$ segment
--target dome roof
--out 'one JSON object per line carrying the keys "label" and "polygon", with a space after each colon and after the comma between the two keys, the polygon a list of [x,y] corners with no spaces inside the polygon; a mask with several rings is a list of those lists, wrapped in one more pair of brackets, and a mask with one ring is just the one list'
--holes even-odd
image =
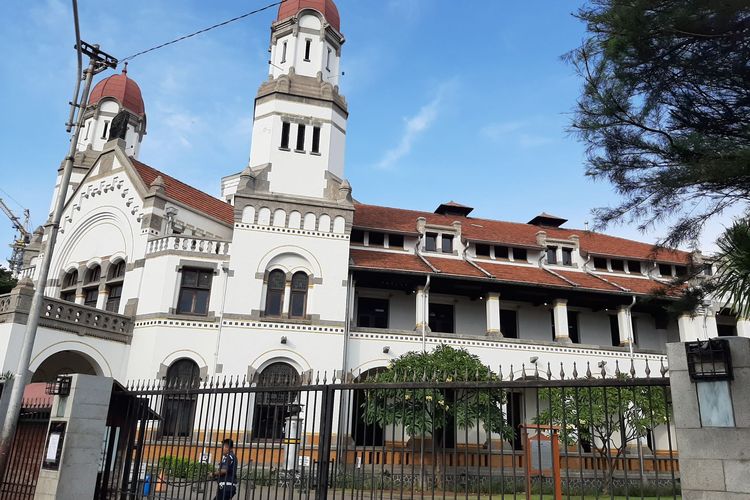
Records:
{"label": "dome roof", "polygon": [[338,10],[333,0],[287,0],[280,4],[277,17],[277,21],[283,20],[296,15],[301,11],[305,9],[311,9],[317,11],[322,14],[328,23],[340,33],[340,18]]}
{"label": "dome roof", "polygon": [[116,74],[98,82],[92,91],[89,98],[89,105],[93,105],[99,102],[103,98],[107,97],[116,99],[125,109],[142,117],[145,115],[145,107],[140,88],[135,81],[127,76],[127,71],[125,68],[121,74]]}

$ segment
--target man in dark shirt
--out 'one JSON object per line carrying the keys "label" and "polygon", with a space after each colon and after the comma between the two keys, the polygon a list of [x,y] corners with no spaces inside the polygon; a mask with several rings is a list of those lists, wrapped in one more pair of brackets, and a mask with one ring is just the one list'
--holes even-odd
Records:
{"label": "man in dark shirt", "polygon": [[218,483],[218,491],[215,500],[230,500],[236,493],[236,468],[237,460],[233,450],[233,440],[228,438],[223,440],[222,459],[218,470],[212,474]]}

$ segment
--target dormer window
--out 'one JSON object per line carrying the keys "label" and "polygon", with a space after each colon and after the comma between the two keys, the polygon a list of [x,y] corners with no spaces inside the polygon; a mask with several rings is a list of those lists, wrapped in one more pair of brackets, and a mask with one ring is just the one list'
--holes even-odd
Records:
{"label": "dormer window", "polygon": [[638,274],[642,273],[641,266],[641,261],[629,260],[627,261],[628,265],[628,272]]}
{"label": "dormer window", "polygon": [[513,248],[513,260],[516,261],[527,261],[527,249],[523,248]]}
{"label": "dormer window", "polygon": [[453,236],[451,235],[443,234],[441,240],[441,249],[443,253],[453,253]]}
{"label": "dormer window", "polygon": [[428,251],[433,251],[431,252],[437,251],[437,245],[438,233],[427,232],[425,238],[425,250]]}
{"label": "dormer window", "polygon": [[676,266],[675,267],[675,275],[678,277],[682,277],[687,275],[688,274],[688,270],[686,266],[678,265]]}
{"label": "dormer window", "polygon": [[306,39],[305,44],[305,48],[304,61],[309,62],[310,60],[311,45],[312,41],[311,39]]}
{"label": "dormer window", "polygon": [[475,250],[476,252],[477,257],[490,257],[490,246],[486,244],[476,244]]}
{"label": "dormer window", "polygon": [[498,259],[508,259],[509,257],[509,248],[506,246],[495,246],[494,248],[495,254],[495,258]]}
{"label": "dormer window", "polygon": [[370,231],[369,234],[368,246],[374,246],[383,247],[385,243],[385,234],[381,232]]}
{"label": "dormer window", "polygon": [[399,234],[389,234],[389,238],[388,248],[394,248],[403,249],[404,245],[404,236]]}
{"label": "dormer window", "polygon": [[624,261],[620,259],[612,259],[610,260],[611,270],[614,272],[624,272]]}
{"label": "dormer window", "polygon": [[666,277],[671,277],[672,275],[672,266],[669,264],[658,264],[658,267],[660,275]]}
{"label": "dormer window", "polygon": [[597,270],[607,271],[608,269],[607,260],[606,258],[598,257],[594,257],[593,261],[594,267]]}
{"label": "dormer window", "polygon": [[547,247],[546,254],[546,259],[548,264],[553,264],[551,265],[557,264],[557,247],[555,246],[549,246],[551,247]]}
{"label": "dormer window", "polygon": [[565,266],[572,266],[573,264],[573,256],[572,258],[573,249],[569,248],[562,248],[562,264]]}

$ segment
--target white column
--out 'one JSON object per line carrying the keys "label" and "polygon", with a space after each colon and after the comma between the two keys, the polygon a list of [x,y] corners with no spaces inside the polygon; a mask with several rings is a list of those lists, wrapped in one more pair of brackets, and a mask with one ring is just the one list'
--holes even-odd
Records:
{"label": "white column", "polygon": [[98,293],[96,308],[100,309],[105,309],[108,298],[109,293],[107,288],[105,287],[100,289]]}
{"label": "white column", "polygon": [[426,293],[423,286],[417,287],[415,298],[416,296],[415,305],[415,316],[416,320],[415,331],[421,331],[423,327],[427,330],[429,319],[425,317],[426,309],[425,305],[425,301],[428,300],[428,293]]}
{"label": "white column", "polygon": [[707,308],[703,313],[703,315],[698,317],[701,323],[702,331],[703,335],[707,338],[714,338],[718,337],[718,329],[716,319],[716,315],[712,308]]}
{"label": "white column", "polygon": [[696,315],[686,314],[681,315],[678,319],[678,327],[681,342],[684,342],[698,340],[706,340],[709,338],[705,333],[703,322],[703,317],[702,313],[696,313]]}
{"label": "white column", "polygon": [[743,337],[750,338],[750,319],[742,318],[738,318],[736,325],[737,334],[739,337]]}
{"label": "white column", "polygon": [[570,343],[568,324],[567,305],[567,299],[556,299],[553,303],[554,332],[555,336],[555,341],[560,342],[565,342]]}
{"label": "white column", "polygon": [[628,346],[632,338],[632,321],[629,308],[626,306],[620,306],[617,311],[618,328],[619,334],[620,346]]}
{"label": "white column", "polygon": [[498,293],[492,292],[487,294],[486,299],[486,331],[487,335],[502,336],[502,333],[500,327],[500,307],[499,300],[500,294]]}

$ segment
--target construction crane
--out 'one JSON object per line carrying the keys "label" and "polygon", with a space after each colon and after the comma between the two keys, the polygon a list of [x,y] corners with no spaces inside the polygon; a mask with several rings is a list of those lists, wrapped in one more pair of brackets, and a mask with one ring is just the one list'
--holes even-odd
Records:
{"label": "construction crane", "polygon": [[24,209],[23,214],[23,222],[7,205],[0,197],[0,208],[10,220],[18,235],[10,246],[12,250],[11,256],[8,260],[10,270],[13,276],[17,276],[23,266],[23,259],[25,247],[30,243],[32,234],[29,229],[30,217],[30,213],[28,209]]}

